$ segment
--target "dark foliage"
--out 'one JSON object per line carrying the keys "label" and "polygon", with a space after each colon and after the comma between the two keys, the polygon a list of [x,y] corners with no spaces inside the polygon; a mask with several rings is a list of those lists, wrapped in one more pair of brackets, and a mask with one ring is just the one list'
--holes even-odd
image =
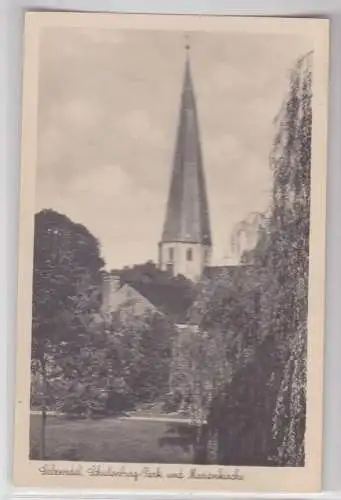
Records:
{"label": "dark foliage", "polygon": [[81,322],[84,317],[98,310],[100,302],[99,286],[101,281],[100,270],[104,263],[99,254],[99,245],[97,241],[84,226],[73,222],[65,216],[51,210],[44,210],[35,215],[34,257],[33,276],[33,347],[32,358],[40,359],[45,340],[54,343],[63,341],[70,342],[73,336],[73,332],[81,327]]}
{"label": "dark foliage", "polygon": [[271,204],[266,214],[251,217],[238,226],[237,235],[257,235],[253,250],[243,253],[242,266],[232,272],[222,273],[217,279],[205,281],[192,307],[191,316],[198,329],[186,332],[179,342],[172,373],[177,388],[182,394],[182,405],[185,400],[188,412],[198,424],[198,441],[205,442],[205,460],[232,465],[265,465],[304,466],[304,453],[306,382],[307,304],[308,294],[311,130],[311,53],[298,61],[291,75],[289,92],[275,122],[276,134],[270,160],[273,173],[273,187]]}

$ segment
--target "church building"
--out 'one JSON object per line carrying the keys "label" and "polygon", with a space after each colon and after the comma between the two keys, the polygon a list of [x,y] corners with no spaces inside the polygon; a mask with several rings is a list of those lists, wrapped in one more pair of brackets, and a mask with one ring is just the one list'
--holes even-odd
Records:
{"label": "church building", "polygon": [[[211,266],[212,241],[208,203],[204,171],[196,100],[192,77],[188,45],[187,47],[181,99],[172,169],[164,224],[160,242],[158,246],[159,256],[157,266],[152,262],[142,265],[136,265],[129,270],[113,270],[105,276],[103,288],[103,310],[111,313],[119,311],[138,315],[157,311],[173,318],[177,324],[186,323],[186,316],[193,299],[188,291],[190,287],[203,278],[213,280],[223,276],[232,277],[237,268],[236,266]],[[142,275],[138,272],[136,277],[133,273],[144,267]],[[155,269],[160,273],[155,280]],[[188,285],[184,286],[183,277]]]}
{"label": "church building", "polygon": [[189,54],[189,48],[187,45],[187,51],[178,125],[173,162],[172,173],[165,219],[161,240],[159,244],[159,267],[173,276],[182,275],[195,282],[200,279],[204,270],[210,263],[212,243],[209,213],[200,137],[196,100],[193,84]]}

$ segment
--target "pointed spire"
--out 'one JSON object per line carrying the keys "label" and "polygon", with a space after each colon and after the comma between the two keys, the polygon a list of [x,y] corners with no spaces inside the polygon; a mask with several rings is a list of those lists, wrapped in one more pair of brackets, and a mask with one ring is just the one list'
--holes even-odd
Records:
{"label": "pointed spire", "polygon": [[189,53],[189,43],[186,39],[186,58],[179,120],[173,165],[173,169],[166,216],[162,238],[162,242],[182,242],[199,243],[211,246],[211,234],[206,190],[202,159],[199,129],[195,96],[192,80]]}

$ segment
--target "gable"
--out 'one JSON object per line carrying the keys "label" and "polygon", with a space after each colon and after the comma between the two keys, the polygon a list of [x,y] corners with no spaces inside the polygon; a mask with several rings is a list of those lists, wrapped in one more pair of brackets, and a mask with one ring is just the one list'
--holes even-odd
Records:
{"label": "gable", "polygon": [[187,312],[192,304],[193,300],[193,296],[181,286],[180,286],[175,283],[153,283],[133,282],[130,286],[139,294],[145,298],[147,302],[151,304],[154,308],[156,310],[172,318],[178,322],[184,322]]}
{"label": "gable", "polygon": [[130,312],[135,315],[145,314],[147,311],[154,312],[158,309],[144,296],[140,293],[134,288],[128,284],[124,284],[121,288],[114,293],[111,294],[109,302],[107,306],[107,311],[112,313],[120,311]]}

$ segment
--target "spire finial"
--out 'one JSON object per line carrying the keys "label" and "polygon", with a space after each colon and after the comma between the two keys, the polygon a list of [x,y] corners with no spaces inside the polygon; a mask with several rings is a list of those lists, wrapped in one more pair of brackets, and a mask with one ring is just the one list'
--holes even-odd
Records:
{"label": "spire finial", "polygon": [[185,48],[187,52],[187,54],[190,49],[189,37],[187,33],[185,36]]}

